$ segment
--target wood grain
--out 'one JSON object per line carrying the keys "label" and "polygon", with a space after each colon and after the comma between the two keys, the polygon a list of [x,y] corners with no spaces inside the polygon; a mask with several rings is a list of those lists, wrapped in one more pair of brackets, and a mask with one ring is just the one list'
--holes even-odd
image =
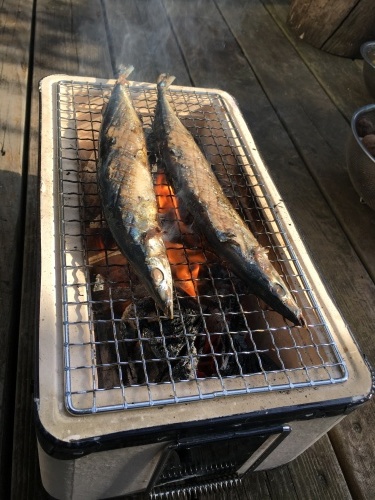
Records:
{"label": "wood grain", "polygon": [[94,0],[87,2],[59,0],[41,0],[37,2],[33,70],[33,83],[31,100],[30,129],[28,157],[27,188],[26,221],[24,239],[25,250],[22,295],[22,305],[20,315],[19,345],[17,371],[17,386],[14,416],[14,442],[11,493],[11,499],[45,498],[46,494],[41,486],[36,449],[32,395],[34,360],[34,340],[38,326],[39,266],[38,219],[39,179],[38,175],[39,93],[39,80],[49,74],[64,73],[72,75],[97,76],[107,78],[112,77],[112,71],[100,1]]}
{"label": "wood grain", "polygon": [[[362,348],[369,356],[374,357],[373,343],[371,339],[373,300],[373,282],[367,274],[330,209],[318,193],[329,189],[326,198],[331,205],[333,196],[331,190],[338,186],[330,172],[333,148],[344,147],[346,124],[341,114],[327,97],[325,92],[269,19],[267,13],[258,2],[231,2],[217,1],[221,14],[229,25],[242,50],[236,49],[236,43],[221,26],[221,20],[205,3],[206,29],[200,34],[201,27],[195,29],[197,10],[193,15],[186,9],[181,12],[175,2],[166,2],[168,12],[179,38],[179,43],[184,53],[188,54],[194,49],[192,40],[201,41],[196,45],[211,48],[215,45],[216,55],[210,63],[209,75],[202,71],[199,57],[188,61],[189,71],[196,85],[212,85],[214,80],[217,87],[224,88],[235,96],[286,204],[314,257],[336,301],[349,319],[357,339],[361,341]],[[352,220],[352,227],[360,221],[362,229],[357,238],[367,245],[367,222],[371,223],[371,212]],[[225,60],[225,46],[232,58],[239,63],[233,71],[224,71],[221,62]],[[332,127],[334,137],[329,145],[322,133]],[[283,64],[274,66],[267,62],[275,60],[275,54],[281,54]],[[315,477],[316,485],[308,483],[312,493],[318,488],[320,479]],[[189,35],[185,34],[180,22],[190,25]],[[366,265],[372,261],[373,252],[366,252]],[[348,198],[344,195],[339,204],[354,198],[353,191]],[[217,39],[221,40],[222,53],[218,54]],[[339,220],[347,220],[346,207]],[[314,172],[316,167],[323,176],[318,179]],[[343,168],[334,159],[336,172]],[[352,188],[346,179],[346,191],[352,192]],[[341,197],[343,193],[337,192],[335,198]],[[246,55],[249,65],[241,58]],[[303,493],[301,484],[298,496]],[[297,146],[300,139],[303,147]],[[305,150],[311,148],[311,155]],[[367,424],[361,418],[362,426]],[[367,306],[362,302],[367,300]]]}
{"label": "wood grain", "polygon": [[361,45],[368,40],[373,40],[375,36],[375,25],[374,21],[375,11],[375,3],[371,0],[360,0],[356,4],[351,12],[343,21],[335,32],[327,40],[323,45],[322,49],[334,54],[352,58],[361,56],[359,50]]}
{"label": "wood grain", "polygon": [[279,500],[295,500],[299,498],[295,488],[289,465],[285,465],[266,472],[267,478],[267,483],[270,494],[272,499]]}
{"label": "wood grain", "polygon": [[298,38],[286,24],[289,7],[289,0],[264,0],[263,4],[282,32],[291,43],[303,61],[306,65],[337,108],[343,115],[349,123],[354,112],[359,108],[372,102],[372,98],[365,85],[363,77],[363,63],[362,59],[354,59],[335,56],[314,47],[310,44]]}
{"label": "wood grain", "polygon": [[[372,211],[358,204],[356,195],[345,170],[345,147],[348,125],[342,116],[277,27],[270,19],[265,9],[256,1],[238,1],[236,14],[233,13],[233,3],[222,0],[216,2],[231,28],[281,122],[285,128],[289,139],[275,117],[271,125],[272,111],[259,108],[258,121],[249,116],[247,120],[279,190],[318,266],[329,289],[353,328],[363,340],[362,348],[373,352],[372,343],[368,333],[371,329],[366,316],[373,308],[373,297],[367,293],[374,283],[354,253],[359,254],[367,270],[374,274],[375,231],[369,230],[375,223]],[[253,94],[253,114],[261,100],[248,81],[247,92]],[[275,61],[277,57],[283,63],[277,69],[266,61]],[[358,308],[366,296],[369,304],[359,312]],[[344,229],[345,234],[332,216],[332,211]],[[330,207],[329,209],[319,195],[320,190]],[[236,94],[242,110],[242,94]],[[289,141],[293,143],[299,155],[298,159]],[[260,25],[264,37],[257,36]],[[267,116],[269,123],[264,123],[263,116]],[[353,247],[348,244],[347,234]],[[282,68],[283,77],[278,76]]]}
{"label": "wood grain", "polygon": [[326,41],[337,29],[340,25],[343,19],[347,17],[357,2],[357,0],[340,0],[336,2],[335,8],[332,8],[332,2],[329,0],[316,0],[312,2],[308,0],[291,0],[289,10],[288,23],[301,39],[306,39],[316,47],[321,48]]}
{"label": "wood grain", "polygon": [[291,474],[298,498],[302,498],[306,500],[315,500],[319,498],[326,500],[347,499],[351,499],[352,497],[337,459],[332,451],[331,445],[327,436],[323,436],[319,441],[312,446],[296,459],[288,466]]}
{"label": "wood grain", "polygon": [[362,407],[351,414],[338,425],[329,432],[329,437],[351,492],[354,498],[364,500],[375,498],[375,485],[374,478],[375,466],[374,461],[375,439],[374,429],[375,423],[375,400],[373,399]]}
{"label": "wood grain", "polygon": [[[367,307],[358,310],[363,298],[367,296],[369,310],[372,299],[366,292],[373,284],[355,255],[331,211],[319,194],[319,189],[306,166],[305,154],[300,156],[294,146],[298,131],[305,126],[305,121],[316,120],[315,130],[302,135],[304,147],[316,147],[314,155],[321,162],[325,152],[320,157],[321,147],[328,149],[319,129],[323,127],[341,128],[341,145],[346,127],[345,122],[313,78],[308,81],[306,92],[313,97],[317,92],[316,105],[318,110],[330,109],[331,126],[324,121],[319,125],[321,118],[310,117],[310,113],[314,114],[313,106],[304,106],[299,119],[298,112],[290,109],[291,104],[298,106],[298,95],[301,91],[301,76],[307,69],[302,67],[298,74],[291,69],[301,61],[294,56],[292,48],[285,42],[259,2],[216,2],[220,10],[221,16],[205,1],[204,13],[199,11],[199,2],[194,2],[194,10],[177,2],[166,2],[167,11],[175,30],[183,53],[187,55],[195,51],[194,59],[186,58],[191,76],[195,85],[221,87],[235,96],[283,197],[305,239],[337,300],[352,320],[355,327],[362,323],[363,343],[372,352],[371,340],[368,334],[372,320],[366,317]],[[294,485],[299,497],[306,488],[312,495],[323,488],[319,477],[295,472],[293,476]],[[341,474],[338,486],[332,485],[331,497],[342,488],[346,498],[349,494]],[[285,51],[283,64],[275,68],[266,61],[275,61],[274,55]],[[315,456],[306,454],[300,459],[306,468],[315,469],[311,462]],[[209,71],[201,70],[211,50],[214,56],[209,62]],[[296,120],[292,130],[283,128],[288,121]],[[348,271],[348,260],[356,268],[358,274]],[[232,68],[226,57],[226,50],[236,64]],[[233,36],[224,29],[224,18],[232,30]],[[204,19],[204,29],[196,22],[199,16]],[[314,140],[321,141],[321,146],[311,146]],[[338,246],[347,256],[336,254]],[[230,70],[223,68],[225,60]],[[334,469],[338,470],[338,464],[334,460]],[[330,184],[328,178],[320,182]],[[258,57],[261,52],[263,58]]]}
{"label": "wood grain", "polygon": [[340,0],[335,2],[334,9],[331,0],[316,0],[312,2],[308,0],[292,0],[290,4],[288,23],[294,32],[302,39],[307,41],[316,47],[336,55],[350,57],[358,57],[361,44],[375,36],[375,27],[374,22],[375,6],[372,0]]}
{"label": "wood grain", "polygon": [[[35,0],[35,41],[30,35],[33,29],[31,6],[24,0],[3,0],[2,7],[10,17],[1,17],[3,72],[8,80],[0,82],[1,110],[8,109],[2,132],[9,139],[0,160],[0,171],[13,191],[9,191],[9,205],[3,209],[6,217],[20,214],[21,158],[28,158],[28,170],[22,174],[27,187],[24,261],[15,404],[9,409],[14,418],[14,434],[12,460],[5,468],[11,473],[11,491],[0,497],[16,499],[48,498],[40,483],[32,409],[34,350],[34,335],[38,325],[38,202],[39,192],[38,159],[39,105],[38,87],[40,78],[53,73],[102,77],[112,77],[119,64],[133,63],[136,67],[133,78],[153,82],[160,71],[171,72],[177,76],[176,84],[221,88],[235,96],[271,174],[330,291],[368,358],[375,365],[375,348],[372,337],[375,314],[375,264],[372,257],[375,249],[375,221],[371,212],[359,204],[345,172],[344,146],[351,109],[367,98],[359,86],[361,66],[355,61],[340,62],[335,57],[308,46],[294,37],[285,25],[287,0],[190,0],[92,0],[88,3],[77,0]],[[355,412],[290,464],[277,469],[250,475],[241,486],[230,492],[214,493],[210,498],[266,499],[365,498],[368,491],[374,497],[373,451],[374,445],[371,435],[374,425],[373,402]],[[30,108],[26,113],[28,64],[29,54],[34,56],[29,65],[33,72]],[[18,294],[13,283],[0,283],[10,294],[9,305]],[[18,234],[19,228],[7,221],[5,227]],[[15,113],[7,103],[8,95],[16,107]],[[0,384],[6,366],[0,364]],[[4,248],[10,249],[14,243],[9,239]],[[10,322],[1,325],[11,332]],[[8,150],[13,160],[9,169]]]}
{"label": "wood grain", "polygon": [[27,129],[27,105],[32,7],[32,3],[25,0],[4,0],[0,8],[0,106],[0,200],[0,312],[2,320],[0,324],[0,498],[7,498],[9,494],[11,463],[9,459],[12,447],[13,413],[17,359],[18,327],[19,310],[21,297],[20,290],[22,279],[22,235],[24,220],[24,187],[23,183],[24,155],[24,135]]}

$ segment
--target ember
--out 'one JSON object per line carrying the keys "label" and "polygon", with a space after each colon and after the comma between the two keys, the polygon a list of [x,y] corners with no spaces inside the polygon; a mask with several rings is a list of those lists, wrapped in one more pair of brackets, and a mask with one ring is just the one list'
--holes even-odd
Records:
{"label": "ember", "polygon": [[[98,342],[98,355],[104,365],[108,365],[111,355],[115,361],[116,353],[103,352],[101,341],[107,341],[113,334],[118,338],[123,380],[126,385],[186,380],[220,375],[231,376],[259,371],[259,358],[247,341],[248,331],[242,316],[240,303],[235,294],[243,290],[243,284],[236,278],[232,277],[198,234],[194,231],[193,226],[178,205],[178,200],[163,173],[159,172],[156,177],[155,186],[161,222],[176,289],[175,316],[173,320],[162,317],[140,282],[127,265],[125,259],[117,249],[106,228],[87,228],[88,255],[91,266],[93,309],[100,322],[97,328]],[[100,373],[104,375],[103,384],[116,385],[111,374],[104,368]]]}
{"label": "ember", "polygon": [[189,225],[184,222],[181,215],[177,200],[172,187],[168,184],[163,173],[159,173],[156,180],[155,187],[161,222],[165,236],[168,256],[171,266],[175,285],[180,288],[189,296],[197,296],[196,285],[200,269],[205,262],[205,256],[203,250],[198,246],[201,246],[200,238],[196,235]]}

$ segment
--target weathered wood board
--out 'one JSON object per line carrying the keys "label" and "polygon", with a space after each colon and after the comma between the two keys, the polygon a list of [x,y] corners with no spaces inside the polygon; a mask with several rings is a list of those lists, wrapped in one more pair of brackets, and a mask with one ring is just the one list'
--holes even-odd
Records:
{"label": "weathered wood board", "polygon": [[24,216],[23,212],[24,200],[25,135],[28,127],[27,119],[28,111],[27,105],[32,9],[32,3],[22,0],[5,0],[0,7],[0,122],[1,126],[0,141],[0,311],[2,319],[0,325],[0,498],[7,498],[9,494],[9,484],[7,479],[11,474],[11,462],[9,458],[9,452],[12,446],[13,412],[17,358],[19,306],[21,299],[22,267],[22,253]]}
{"label": "weathered wood board", "polygon": [[[375,349],[372,338],[374,319],[375,237],[373,213],[359,203],[345,171],[345,140],[352,111],[368,99],[361,77],[361,64],[320,51],[298,39],[286,25],[288,0],[93,0],[89,2],[60,0],[37,0],[29,5],[22,0],[5,0],[0,22],[3,78],[0,89],[4,144],[0,158],[0,176],[13,189],[5,193],[8,205],[4,207],[4,234],[21,235],[21,227],[12,220],[23,220],[22,185],[27,187],[22,290],[17,291],[14,269],[21,259],[11,251],[15,244],[10,238],[3,246],[10,259],[1,261],[8,279],[0,284],[9,297],[4,305],[9,311],[19,295],[20,329],[13,346],[18,347],[17,365],[16,385],[8,386],[15,391],[15,405],[7,415],[14,415],[14,435],[12,459],[2,465],[1,471],[8,475],[2,498],[48,498],[40,483],[32,405],[32,387],[34,356],[34,335],[38,320],[38,208],[39,182],[38,177],[39,79],[54,73],[112,78],[120,64],[135,64],[133,79],[153,82],[161,71],[174,73],[178,85],[191,85],[224,89],[236,98],[272,176],[335,300],[369,360],[375,365]],[[371,438],[374,421],[373,402],[355,412],[291,463],[280,468],[252,475],[239,487],[230,492],[208,494],[202,498],[292,499],[339,498],[372,498],[375,494],[372,454],[375,444]],[[0,397],[5,373],[10,364],[5,355],[5,364],[0,364]],[[4,332],[14,332],[13,316],[3,323]],[[0,423],[13,426],[2,411]],[[11,432],[2,449],[3,458],[11,440]],[[29,73],[32,78],[29,95],[27,84]],[[0,440],[8,432],[0,429]]]}
{"label": "weathered wood board", "polygon": [[292,30],[286,24],[290,0],[264,0],[264,5],[267,10],[279,27],[282,32],[286,36],[308,68],[334,104],[343,115],[349,123],[354,112],[359,108],[372,102],[372,98],[365,85],[363,77],[363,63],[362,59],[354,59],[335,56],[314,47],[310,44],[298,38]]}
{"label": "weathered wood board", "polygon": [[375,491],[374,474],[375,466],[374,461],[375,439],[373,430],[375,425],[375,400],[373,399],[361,408],[354,412],[329,432],[329,437],[332,443],[333,448],[338,458],[343,473],[354,498],[365,499],[375,498]]}
{"label": "weathered wood board", "polygon": [[[346,141],[350,130],[349,125],[326,94],[303,61],[297,56],[293,47],[287,43],[281,33],[269,18],[259,2],[237,2],[240,15],[234,15],[229,3],[219,1],[218,4],[226,17],[244,52],[250,60],[262,86],[282,120],[300,155],[338,220],[343,225],[352,245],[361,258],[372,278],[375,279],[375,262],[371,257],[375,252],[375,237],[373,212],[361,203],[350,181],[346,168]],[[282,190],[292,179],[286,175],[284,181],[276,185]],[[261,25],[264,36],[259,37],[256,30]],[[280,71],[275,62],[283,67],[283,78],[279,77]],[[272,148],[272,143],[266,143],[267,152]],[[262,50],[263,58],[256,56]],[[301,192],[307,192],[301,183]],[[262,151],[262,143],[258,142]]]}
{"label": "weathered wood board", "polygon": [[28,147],[28,171],[24,174],[27,178],[27,192],[26,215],[27,222],[25,226],[24,243],[25,248],[22,296],[22,304],[20,316],[19,344],[17,370],[17,386],[14,416],[14,444],[12,462],[11,499],[42,498],[45,494],[40,482],[34,427],[33,401],[32,396],[34,371],[34,338],[38,324],[38,305],[39,287],[38,268],[39,262],[38,223],[39,217],[38,210],[39,188],[38,170],[39,114],[39,82],[42,78],[51,74],[62,74],[93,76],[108,78],[113,76],[100,0],[83,3],[78,0],[68,2],[64,0],[38,0],[36,7],[36,15],[33,69],[30,124],[30,135],[27,139]]}
{"label": "weathered wood board", "polygon": [[361,44],[375,37],[375,3],[371,0],[342,0],[336,1],[333,9],[331,0],[317,0],[313,2],[306,0],[291,0],[288,18],[288,23],[298,36],[316,47],[336,55],[354,58],[359,56],[359,51]]}

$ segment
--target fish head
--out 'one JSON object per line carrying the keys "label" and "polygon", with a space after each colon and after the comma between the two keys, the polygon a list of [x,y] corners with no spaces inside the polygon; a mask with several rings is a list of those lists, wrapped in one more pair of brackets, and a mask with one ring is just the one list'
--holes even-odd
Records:
{"label": "fish head", "polygon": [[255,248],[254,257],[263,275],[260,281],[263,281],[263,287],[258,290],[259,296],[267,303],[296,325],[304,325],[304,321],[302,316],[302,312],[295,300],[287,285],[273,266],[268,258],[266,249],[260,246]]}
{"label": "fish head", "polygon": [[148,239],[147,245],[148,249],[146,261],[149,271],[149,275],[151,279],[151,283],[154,298],[157,304],[169,318],[173,318],[173,284],[172,275],[169,262],[166,253],[163,239],[162,239],[161,234],[157,234],[153,237]]}
{"label": "fish head", "polygon": [[302,316],[302,312],[285,283],[281,281],[279,274],[275,270],[274,273],[272,269],[269,273],[270,280],[269,281],[271,289],[271,293],[276,301],[284,308],[283,316],[288,319],[297,325],[303,325],[304,321]]}

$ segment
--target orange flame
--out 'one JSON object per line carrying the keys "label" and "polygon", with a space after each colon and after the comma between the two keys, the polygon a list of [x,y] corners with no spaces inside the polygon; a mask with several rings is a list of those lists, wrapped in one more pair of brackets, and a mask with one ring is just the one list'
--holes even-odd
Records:
{"label": "orange flame", "polygon": [[[166,243],[168,259],[171,265],[173,277],[176,285],[188,295],[193,297],[197,295],[197,289],[196,289],[199,272],[202,264],[205,260],[203,252],[197,249],[186,248],[182,243],[167,241]],[[171,213],[180,234],[184,234],[188,232],[187,226],[183,221],[178,206],[178,201],[172,187],[168,184],[164,174],[158,173],[156,180],[155,189],[158,203],[159,213],[163,215]]]}

